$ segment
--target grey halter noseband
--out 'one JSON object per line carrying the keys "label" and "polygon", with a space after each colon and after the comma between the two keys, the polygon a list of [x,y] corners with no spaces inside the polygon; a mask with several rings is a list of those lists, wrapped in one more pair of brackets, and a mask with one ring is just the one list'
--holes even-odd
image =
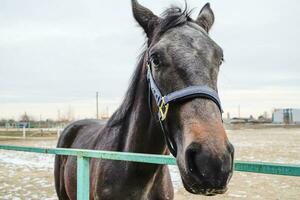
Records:
{"label": "grey halter noseband", "polygon": [[178,103],[178,102],[196,98],[204,98],[212,100],[218,107],[221,113],[223,112],[218,94],[215,90],[207,86],[190,86],[170,93],[163,96],[160,91],[152,75],[151,66],[150,61],[147,64],[147,78],[149,89],[149,104],[150,110],[152,113],[151,104],[151,98],[150,93],[152,93],[159,111],[158,112],[158,116],[161,127],[168,147],[173,156],[176,157],[177,153],[177,147],[175,142],[173,138],[169,133],[168,128],[165,123],[167,116],[170,104]]}

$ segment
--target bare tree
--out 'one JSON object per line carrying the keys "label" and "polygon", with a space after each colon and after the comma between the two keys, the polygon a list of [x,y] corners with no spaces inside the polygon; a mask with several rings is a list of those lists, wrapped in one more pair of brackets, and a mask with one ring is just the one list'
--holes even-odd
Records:
{"label": "bare tree", "polygon": [[27,122],[34,120],[33,119],[33,117],[29,116],[26,112],[20,116],[20,121]]}
{"label": "bare tree", "polygon": [[68,106],[68,108],[61,118],[60,121],[63,122],[67,122],[74,121],[75,119],[75,114],[74,109],[70,106]]}

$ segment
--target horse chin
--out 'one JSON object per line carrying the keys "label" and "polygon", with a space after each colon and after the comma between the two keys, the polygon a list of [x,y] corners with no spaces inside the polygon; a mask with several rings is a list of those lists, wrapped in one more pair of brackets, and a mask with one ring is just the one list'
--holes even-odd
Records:
{"label": "horse chin", "polygon": [[190,181],[184,181],[186,180],[182,179],[183,185],[185,189],[189,192],[193,194],[199,195],[210,196],[214,196],[218,194],[224,194],[227,190],[228,189],[227,187],[221,188],[207,188],[203,187],[196,183],[191,184],[187,183]]}

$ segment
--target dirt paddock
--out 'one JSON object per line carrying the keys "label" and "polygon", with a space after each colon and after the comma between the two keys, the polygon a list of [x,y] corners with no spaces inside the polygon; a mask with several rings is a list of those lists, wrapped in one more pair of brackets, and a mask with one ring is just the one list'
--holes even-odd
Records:
{"label": "dirt paddock", "polygon": [[[54,191],[53,174],[53,155],[49,155],[7,151],[0,150],[0,200],[12,199],[16,200],[21,199],[43,199],[48,200],[57,199]],[[283,163],[300,164],[300,128],[287,129],[285,128],[269,128],[267,129],[250,129],[228,130],[228,137],[235,147],[237,160],[274,162],[279,163]],[[171,170],[173,183],[175,190],[175,199],[181,200],[186,199],[192,200],[205,199],[265,199],[269,200],[278,199],[299,199],[300,195],[300,177],[295,177],[249,173],[241,172],[235,172],[231,181],[227,192],[223,195],[208,197],[193,195],[186,192],[183,188],[177,168],[172,165]],[[54,147],[56,144],[56,137],[43,137],[41,138],[30,138],[25,140],[19,139],[10,139],[0,138],[0,144],[23,145],[27,146],[48,147]]]}

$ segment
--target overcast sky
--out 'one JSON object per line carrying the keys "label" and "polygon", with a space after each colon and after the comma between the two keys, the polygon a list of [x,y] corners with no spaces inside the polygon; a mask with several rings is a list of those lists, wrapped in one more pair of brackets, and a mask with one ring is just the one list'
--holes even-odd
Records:
{"label": "overcast sky", "polygon": [[[111,114],[121,101],[125,92],[144,42],[144,35],[133,19],[129,0],[97,0],[93,1],[55,0],[42,1],[36,0],[0,0],[0,118],[9,117],[19,118],[20,114],[25,112],[36,117],[49,118],[56,118],[59,110],[62,114],[71,109],[77,118],[95,117],[95,92],[100,91],[100,109],[102,113],[108,109]],[[210,35],[224,50],[226,62],[222,65],[219,77],[219,89],[222,102],[225,112],[230,112],[232,117],[237,115],[238,105],[240,105],[242,116],[257,115],[278,107],[300,107],[300,25],[300,1],[294,0],[270,0],[218,1],[209,1],[216,17],[215,23]],[[178,0],[139,0],[142,4],[159,14],[171,4],[184,5],[184,1]],[[189,8],[196,8],[192,17],[196,17],[199,11],[206,2],[201,0],[187,0]]]}

